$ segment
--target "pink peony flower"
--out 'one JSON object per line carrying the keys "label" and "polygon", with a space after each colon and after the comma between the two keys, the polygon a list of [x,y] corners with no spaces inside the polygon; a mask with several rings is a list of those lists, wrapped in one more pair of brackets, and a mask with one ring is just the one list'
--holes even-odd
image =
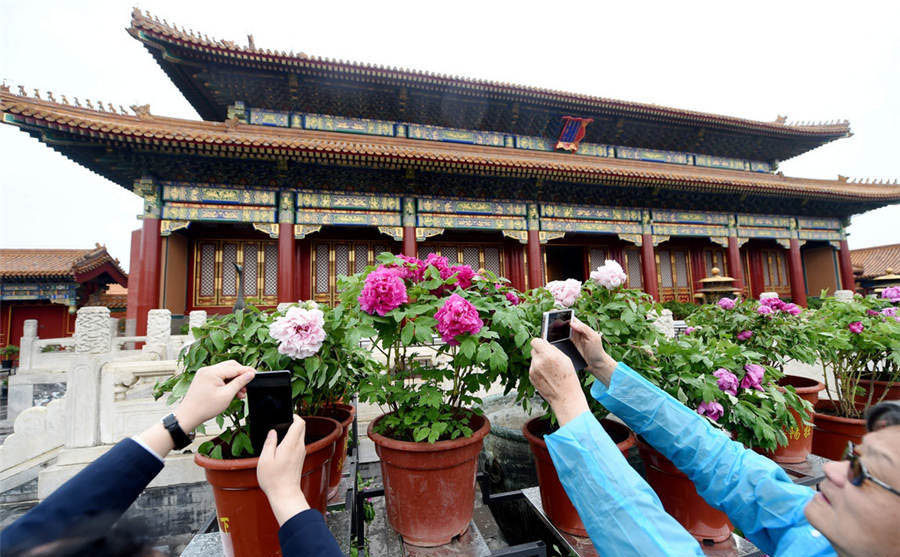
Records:
{"label": "pink peony flower", "polygon": [[509,291],[505,293],[506,299],[514,306],[519,304],[520,300],[518,296],[514,293]]}
{"label": "pink peony flower", "polygon": [[760,305],[759,307],[758,305],[756,312],[761,315],[770,315],[774,313],[774,311],[771,306],[764,305]]}
{"label": "pink peony flower", "polygon": [[692,333],[696,330],[696,328],[692,326],[689,326],[685,328],[684,334],[688,335]]}
{"label": "pink peony flower", "polygon": [[740,385],[743,389],[754,389],[760,391],[764,391],[761,385],[761,381],[764,375],[764,368],[757,364],[748,364],[744,366],[746,373]]}
{"label": "pink peony flower", "polygon": [[737,396],[737,390],[739,383],[737,376],[724,368],[720,368],[712,374],[717,378],[717,386],[723,391]]}
{"label": "pink peony flower", "polygon": [[358,298],[362,310],[370,314],[384,315],[408,301],[407,291],[403,280],[398,274],[398,269],[379,268],[372,272],[366,277],[364,286]]}
{"label": "pink peony flower", "polygon": [[858,321],[851,323],[848,325],[848,329],[853,333],[857,334],[861,333],[864,329],[864,326],[861,321]]}
{"label": "pink peony flower", "polygon": [[744,330],[737,334],[736,337],[738,341],[742,341],[750,339],[753,335],[753,332],[749,330]]}
{"label": "pink peony flower", "polygon": [[433,315],[437,321],[437,329],[444,341],[452,346],[460,344],[455,337],[462,334],[469,333],[474,334],[479,332],[484,324],[478,313],[477,309],[468,301],[459,295],[454,293],[448,297],[441,308]]}
{"label": "pink peony flower", "polygon": [[879,312],[871,309],[867,309],[866,313],[868,314],[866,315],[872,316],[879,315]]}
{"label": "pink peony flower", "polygon": [[781,311],[782,311],[791,315],[796,316],[802,313],[802,308],[796,304],[792,303],[788,303],[781,306]]}
{"label": "pink peony flower", "polygon": [[563,307],[570,307],[574,304],[580,293],[582,282],[575,279],[568,279],[564,281],[552,281],[546,285],[547,290],[551,292],[557,304]]}
{"label": "pink peony flower", "polygon": [[888,299],[892,302],[900,302],[900,286],[893,286],[891,287],[886,287],[881,293],[881,297],[884,299]]}
{"label": "pink peony flower", "polygon": [[303,359],[314,355],[319,351],[326,336],[324,328],[324,316],[322,311],[317,309],[309,309],[296,306],[289,308],[284,316],[278,318],[269,326],[269,333],[272,338],[278,341],[278,352],[295,359]]}
{"label": "pink peony flower", "polygon": [[770,307],[775,310],[781,310],[785,304],[778,296],[761,299],[760,303],[764,306]]}
{"label": "pink peony flower", "polygon": [[422,280],[426,265],[424,262],[417,258],[404,255],[398,255],[406,264],[407,273],[405,278],[414,282],[418,282]]}
{"label": "pink peony flower", "polygon": [[724,414],[724,408],[720,403],[714,401],[701,403],[697,409],[698,414],[708,417],[711,421],[718,421]]}
{"label": "pink peony flower", "polygon": [[881,310],[881,314],[885,316],[892,317],[897,317],[897,308],[895,307],[888,307]]}
{"label": "pink peony flower", "polygon": [[433,266],[439,270],[441,280],[445,280],[450,277],[453,273],[450,267],[448,258],[431,253],[426,258],[424,262],[426,266]]}
{"label": "pink peony flower", "polygon": [[599,267],[590,274],[590,279],[608,289],[617,288],[626,282],[627,276],[618,262],[611,260],[605,260],[604,265]]}
{"label": "pink peony flower", "polygon": [[452,272],[457,275],[457,285],[463,289],[468,289],[471,285],[473,280],[476,275],[473,269],[467,265],[455,265],[450,268]]}
{"label": "pink peony flower", "polygon": [[719,307],[726,310],[732,310],[735,306],[735,300],[727,297],[722,297],[718,302]]}

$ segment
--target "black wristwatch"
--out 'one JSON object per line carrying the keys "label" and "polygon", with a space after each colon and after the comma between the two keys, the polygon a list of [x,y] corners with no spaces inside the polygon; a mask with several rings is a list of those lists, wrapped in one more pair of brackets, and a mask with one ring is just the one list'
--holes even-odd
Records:
{"label": "black wristwatch", "polygon": [[194,433],[186,434],[180,426],[175,415],[170,413],[162,419],[162,423],[171,436],[174,442],[174,448],[177,450],[187,447],[194,439]]}

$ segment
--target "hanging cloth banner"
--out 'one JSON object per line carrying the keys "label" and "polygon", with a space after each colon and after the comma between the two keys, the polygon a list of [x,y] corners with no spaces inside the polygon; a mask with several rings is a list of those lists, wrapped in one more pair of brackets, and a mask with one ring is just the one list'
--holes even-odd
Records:
{"label": "hanging cloth banner", "polygon": [[586,118],[580,118],[565,116],[563,118],[563,127],[556,145],[555,149],[562,149],[577,152],[578,145],[585,135],[586,126],[591,123],[594,119]]}

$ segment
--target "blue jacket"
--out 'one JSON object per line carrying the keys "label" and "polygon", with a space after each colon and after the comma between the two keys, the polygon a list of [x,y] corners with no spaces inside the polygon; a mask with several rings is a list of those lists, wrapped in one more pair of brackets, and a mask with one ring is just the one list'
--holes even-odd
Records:
{"label": "blue jacket", "polygon": [[[608,388],[598,381],[592,386],[591,395],[668,459],[694,482],[699,494],[712,506],[725,512],[746,538],[768,555],[832,556],[837,554],[826,538],[810,526],[804,515],[804,508],[814,494],[812,488],[796,485],[777,464],[731,440],[702,417],[650,383],[623,363],[618,363]],[[603,555],[703,555],[699,545],[663,508],[656,494],[630,466],[594,417],[586,411],[545,439],[560,480],[581,518],[596,549]]]}
{"label": "blue jacket", "polygon": [[[163,467],[161,460],[132,439],[125,439],[92,463],[39,504],[0,533],[0,552],[5,556],[19,553],[43,544],[70,537],[101,536],[115,523]],[[339,556],[343,555],[318,510],[311,509],[299,513],[284,523],[279,531],[279,540],[284,557]]]}

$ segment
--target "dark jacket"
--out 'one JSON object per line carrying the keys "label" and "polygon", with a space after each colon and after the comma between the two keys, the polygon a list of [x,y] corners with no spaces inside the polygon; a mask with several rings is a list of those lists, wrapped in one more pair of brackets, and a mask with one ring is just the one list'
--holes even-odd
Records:
{"label": "dark jacket", "polygon": [[[43,544],[70,537],[88,537],[103,536],[128,508],[163,467],[163,462],[131,439],[126,438],[59,488],[46,499],[0,533],[0,551],[4,556],[17,554]],[[299,513],[284,523],[278,532],[284,557],[341,556],[341,552],[319,511],[312,509]]]}

